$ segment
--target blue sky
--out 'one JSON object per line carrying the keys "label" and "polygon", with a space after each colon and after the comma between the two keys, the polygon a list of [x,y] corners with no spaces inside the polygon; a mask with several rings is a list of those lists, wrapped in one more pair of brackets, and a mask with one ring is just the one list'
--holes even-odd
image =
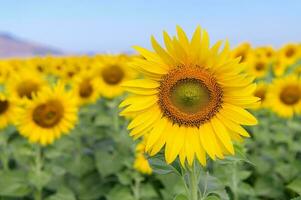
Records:
{"label": "blue sky", "polygon": [[254,46],[270,44],[277,47],[288,42],[301,42],[301,0],[295,0],[286,1],[256,0],[209,0],[205,1],[199,0],[175,0],[171,1],[157,0],[105,0],[89,0],[85,1],[75,0],[56,0],[46,1],[28,0],[24,1],[16,0],[1,0],[0,17],[0,31],[6,31],[27,39],[56,47],[71,52],[121,52],[130,51],[132,45],[150,46],[149,38],[152,34],[161,39],[162,29],[174,34],[176,24],[181,25],[190,35],[198,24],[207,29],[213,41],[228,38],[233,45],[243,41],[250,41]]}

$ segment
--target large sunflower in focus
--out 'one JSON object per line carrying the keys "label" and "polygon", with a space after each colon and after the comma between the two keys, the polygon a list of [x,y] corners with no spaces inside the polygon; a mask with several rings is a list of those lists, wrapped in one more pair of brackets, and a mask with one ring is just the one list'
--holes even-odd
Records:
{"label": "large sunflower in focus", "polygon": [[129,57],[122,55],[115,56],[111,55],[104,55],[99,58],[98,66],[97,66],[96,70],[96,74],[100,77],[100,81],[101,95],[108,98],[112,98],[120,95],[124,92],[124,88],[120,86],[125,82],[124,81],[128,80],[134,77],[136,75],[135,74],[132,69],[128,68]]}
{"label": "large sunflower in focus", "polygon": [[51,144],[63,134],[68,134],[75,125],[77,118],[78,103],[76,97],[70,92],[65,90],[65,86],[59,82],[56,87],[52,88],[47,87],[37,93],[37,95],[33,95],[32,101],[29,101],[19,110],[17,124],[20,134],[29,139],[30,142],[39,143],[43,145]]}
{"label": "large sunflower in focus", "polygon": [[232,140],[240,140],[242,136],[250,136],[241,125],[256,125],[257,119],[245,109],[253,106],[258,103],[259,98],[253,96],[256,85],[252,83],[254,78],[242,73],[243,65],[239,63],[240,59],[233,59],[228,44],[220,51],[221,41],[209,47],[209,36],[205,30],[201,31],[200,27],[197,28],[191,40],[189,40],[181,28],[177,26],[177,37],[172,38],[164,31],[165,48],[161,47],[152,36],[151,40],[154,52],[140,47],[134,47],[145,59],[137,58],[132,65],[144,75],[143,79],[129,81],[123,84],[132,95],[128,97],[122,102],[121,106],[126,108],[120,114],[135,116],[128,127],[131,131],[130,135],[136,138],[146,135],[146,150],[151,156],[157,154],[165,145],[165,156],[167,163],[173,162],[178,155],[183,165],[186,159],[191,166],[195,157],[204,165],[206,164],[206,152],[212,159],[223,158],[225,154],[234,154]]}
{"label": "large sunflower in focus", "polygon": [[296,76],[291,75],[284,78],[275,79],[273,83],[270,87],[268,92],[267,97],[268,104],[274,112],[275,112],[280,116],[288,118],[292,117],[295,114],[300,114],[301,112],[301,79]]}
{"label": "large sunflower in focus", "polygon": [[7,90],[11,97],[15,100],[22,102],[24,102],[28,100],[31,100],[35,94],[48,84],[46,80],[39,74],[31,70],[21,70],[20,72],[11,76],[8,82],[7,86]]}

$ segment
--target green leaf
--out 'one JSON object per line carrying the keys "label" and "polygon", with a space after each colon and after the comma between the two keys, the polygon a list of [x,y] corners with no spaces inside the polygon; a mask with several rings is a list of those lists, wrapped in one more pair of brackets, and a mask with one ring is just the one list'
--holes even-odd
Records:
{"label": "green leaf", "polygon": [[255,183],[255,187],[254,188],[256,196],[260,196],[267,197],[273,199],[282,199],[283,192],[284,188],[282,186],[281,182],[277,179],[273,178],[271,174],[266,174],[266,176],[259,176],[257,179]]}
{"label": "green leaf", "polygon": [[239,184],[239,187],[238,192],[241,194],[243,194],[247,196],[253,196],[255,195],[255,191],[254,190],[249,184],[243,182]]}
{"label": "green leaf", "polygon": [[229,198],[227,192],[225,191],[225,187],[221,181],[217,178],[213,176],[209,175],[209,173],[207,172],[201,171],[200,176],[199,188],[202,193],[206,196],[210,194],[215,194],[219,196],[221,200],[228,200]]}
{"label": "green leaf", "polygon": [[226,161],[235,162],[240,162],[242,161],[247,163],[251,165],[253,165],[255,164],[251,162],[247,157],[245,151],[246,151],[242,145],[234,144],[235,151],[235,155],[231,156],[226,156],[225,160],[221,161],[224,162],[228,162]]}
{"label": "green leaf", "polygon": [[85,175],[83,178],[79,179],[72,180],[72,187],[73,189],[76,193],[76,197],[80,200],[93,200],[98,199],[109,191],[108,188],[109,187],[111,188],[112,186],[110,185],[108,186],[104,185],[104,183],[97,172],[95,172],[88,175]]}
{"label": "green leaf", "polygon": [[251,171],[241,170],[237,171],[237,172],[240,180],[244,180],[250,177],[252,173]]}
{"label": "green leaf", "polygon": [[27,183],[27,177],[25,172],[21,171],[0,171],[0,196],[15,197],[23,197],[27,195],[32,191],[30,187]]}
{"label": "green leaf", "polygon": [[295,192],[299,195],[301,196],[301,178],[297,178],[299,179],[296,179],[286,186],[286,187]]}
{"label": "green leaf", "polygon": [[295,162],[286,163],[282,162],[278,162],[275,168],[275,173],[278,173],[285,181],[287,183],[293,180],[300,172],[300,167],[301,167],[300,163],[293,161]]}
{"label": "green leaf", "polygon": [[145,184],[142,184],[140,187],[141,200],[142,199],[153,199],[157,197],[157,194],[153,186],[149,183]]}
{"label": "green leaf", "polygon": [[101,175],[105,177],[109,175],[114,174],[119,171],[122,167],[123,165],[122,161],[123,159],[120,155],[115,153],[111,154],[107,152],[103,151],[97,151],[95,154],[96,161],[96,165],[98,170]]}
{"label": "green leaf", "polygon": [[112,117],[111,117],[107,115],[97,115],[95,119],[94,124],[97,126],[110,126],[112,123]]}
{"label": "green leaf", "polygon": [[107,200],[132,200],[135,198],[131,195],[131,191],[126,187],[119,186],[115,186],[109,193],[107,196],[106,194]]}
{"label": "green leaf", "polygon": [[181,171],[181,166],[178,160],[174,161],[171,165],[168,165],[165,161],[164,155],[162,154],[158,154],[154,157],[151,157],[149,160],[149,162],[154,172],[158,174],[166,174],[173,173],[173,172],[180,176],[181,176],[182,172]]}
{"label": "green leaf", "polygon": [[130,185],[132,183],[132,179],[130,175],[130,172],[126,171],[125,172],[121,172],[117,174],[118,179],[121,184],[124,185]]}
{"label": "green leaf", "polygon": [[203,200],[219,200],[221,199],[216,196],[212,195],[211,195],[207,197]]}
{"label": "green leaf", "polygon": [[182,194],[177,195],[174,199],[175,200],[189,200],[187,196],[186,198],[186,195]]}
{"label": "green leaf", "polygon": [[185,189],[182,181],[177,174],[173,173],[168,173],[170,174],[166,174],[155,177],[162,183],[164,187],[165,188],[160,191],[166,197],[163,199],[173,199],[175,194],[183,194],[185,193]]}
{"label": "green leaf", "polygon": [[51,197],[46,198],[46,200],[76,200],[75,196],[71,190],[66,188],[61,188],[56,194],[49,196]]}
{"label": "green leaf", "polygon": [[155,158],[150,158],[149,161],[149,165],[150,163],[151,167],[156,174],[162,174],[160,175],[167,174],[174,172],[174,168],[170,165],[166,164],[167,163],[163,160],[159,158],[153,157]]}
{"label": "green leaf", "polygon": [[49,183],[52,177],[50,173],[49,175],[49,173],[45,171],[41,171],[40,173],[36,173],[36,171],[34,171],[29,173],[29,182],[36,188],[41,188],[47,185],[48,181]]}

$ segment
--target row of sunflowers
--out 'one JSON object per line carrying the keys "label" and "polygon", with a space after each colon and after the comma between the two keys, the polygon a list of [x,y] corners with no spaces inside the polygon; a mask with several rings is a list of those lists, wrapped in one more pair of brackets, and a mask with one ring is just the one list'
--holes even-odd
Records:
{"label": "row of sunflowers", "polygon": [[[161,47],[156,40],[152,37],[153,52],[140,47],[134,47],[141,55],[106,55],[59,57],[39,57],[24,59],[6,59],[0,61],[0,199],[34,199],[63,200],[86,199],[129,200],[174,199],[178,200],[251,199],[291,199],[301,195],[300,158],[301,126],[299,122],[301,110],[301,44],[288,44],[277,50],[269,46],[252,48],[250,44],[244,43],[231,50],[227,41],[221,51],[222,42],[218,42],[210,48],[208,32],[197,28],[190,42],[182,29],[177,27],[178,38],[171,38],[165,31],[163,35],[166,48]],[[243,137],[252,137],[243,143]],[[258,123],[258,126],[244,128]],[[128,132],[135,140],[128,137]]]}

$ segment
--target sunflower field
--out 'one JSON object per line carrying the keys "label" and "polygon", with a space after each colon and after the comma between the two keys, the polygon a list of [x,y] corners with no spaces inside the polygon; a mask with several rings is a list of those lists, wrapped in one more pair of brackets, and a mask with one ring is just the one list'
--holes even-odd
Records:
{"label": "sunflower field", "polygon": [[136,55],[122,55],[102,54],[91,56],[53,56],[5,59],[0,61],[0,200],[208,200],[301,200],[301,45],[291,43],[277,49],[270,46],[252,47],[248,42],[231,49],[228,41],[209,44],[209,34],[198,26],[189,38],[181,27],[176,27],[176,36],[170,36],[167,32],[163,32],[164,45],[158,43],[155,38],[151,37],[152,50],[135,45]]}

